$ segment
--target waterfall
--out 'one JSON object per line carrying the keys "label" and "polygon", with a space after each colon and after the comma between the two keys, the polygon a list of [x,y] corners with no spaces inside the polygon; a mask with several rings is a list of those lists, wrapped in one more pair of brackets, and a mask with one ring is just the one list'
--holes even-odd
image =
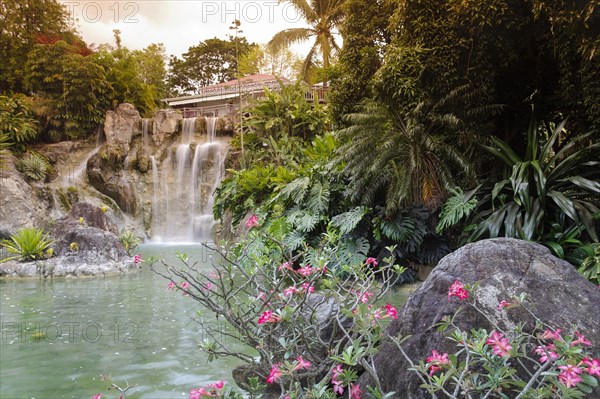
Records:
{"label": "waterfall", "polygon": [[160,223],[160,219],[159,204],[158,200],[159,196],[159,178],[158,167],[156,159],[154,156],[150,156],[152,167],[153,190],[152,199],[152,233],[156,232]]}
{"label": "waterfall", "polygon": [[180,142],[172,146],[167,157],[160,167],[161,176],[159,176],[159,166],[157,160],[152,156],[153,198],[152,202],[153,222],[152,240],[162,242],[197,242],[210,240],[215,222],[212,214],[213,194],[223,177],[224,173],[224,159],[225,145],[221,142],[215,140],[215,131],[217,118],[206,118],[207,133],[205,142],[197,144],[195,137],[195,130],[196,118],[186,118],[182,121],[181,138]]}
{"label": "waterfall", "polygon": [[143,148],[147,151],[149,150],[147,149],[151,147],[149,131],[150,122],[153,120],[151,119],[144,118],[143,120],[142,118],[142,138]]}

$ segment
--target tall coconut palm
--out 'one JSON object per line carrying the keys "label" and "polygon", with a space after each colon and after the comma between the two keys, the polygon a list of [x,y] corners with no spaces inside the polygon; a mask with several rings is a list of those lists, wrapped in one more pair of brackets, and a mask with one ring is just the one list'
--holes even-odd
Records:
{"label": "tall coconut palm", "polygon": [[322,65],[325,70],[329,68],[333,54],[339,47],[334,38],[334,29],[339,25],[342,20],[344,15],[343,6],[346,0],[280,0],[280,2],[287,2],[296,8],[298,12],[306,21],[311,26],[307,28],[290,28],[277,33],[267,45],[272,51],[277,52],[289,45],[308,40],[314,37],[314,43],[303,63],[301,73],[304,78],[308,79],[312,70],[314,69],[318,53],[322,56]]}

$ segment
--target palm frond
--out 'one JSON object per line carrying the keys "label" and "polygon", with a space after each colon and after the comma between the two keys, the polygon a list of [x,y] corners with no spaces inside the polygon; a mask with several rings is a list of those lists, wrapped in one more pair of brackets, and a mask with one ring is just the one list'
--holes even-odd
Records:
{"label": "palm frond", "polygon": [[291,29],[286,29],[275,34],[271,40],[267,43],[267,47],[270,51],[277,52],[290,46],[291,45],[302,42],[308,40],[312,36],[316,34],[315,30],[308,28],[289,28]]}

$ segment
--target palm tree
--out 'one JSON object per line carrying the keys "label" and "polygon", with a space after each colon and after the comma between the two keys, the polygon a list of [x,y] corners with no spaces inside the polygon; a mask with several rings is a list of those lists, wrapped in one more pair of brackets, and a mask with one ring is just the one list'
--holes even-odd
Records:
{"label": "palm tree", "polygon": [[339,47],[335,40],[333,31],[343,19],[343,6],[346,0],[285,0],[295,7],[299,13],[307,22],[312,27],[306,28],[294,28],[286,29],[276,34],[267,45],[272,51],[276,53],[292,44],[308,40],[313,36],[315,39],[314,43],[303,63],[301,71],[302,76],[307,80],[315,65],[315,60],[318,53],[322,56],[323,67],[326,72],[330,65],[333,54]]}
{"label": "palm tree", "polygon": [[385,192],[385,212],[389,215],[403,207],[421,203],[433,209],[441,204],[447,195],[448,190],[455,186],[461,178],[474,179],[473,169],[469,161],[461,153],[449,132],[459,130],[463,122],[453,114],[439,114],[435,112],[436,108],[423,103],[418,104],[411,112],[404,114],[384,104],[373,102],[364,105],[363,112],[347,115],[346,120],[350,126],[338,132],[343,143],[338,152],[351,181],[348,192],[352,199],[371,206],[379,193]]}

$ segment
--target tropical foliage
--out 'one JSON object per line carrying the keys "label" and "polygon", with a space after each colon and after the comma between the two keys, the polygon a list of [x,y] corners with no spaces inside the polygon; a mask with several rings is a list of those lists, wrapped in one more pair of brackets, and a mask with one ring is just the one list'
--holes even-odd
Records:
{"label": "tropical foliage", "polygon": [[252,132],[264,138],[272,138],[278,140],[283,137],[298,137],[308,141],[318,132],[323,132],[328,126],[327,114],[323,106],[318,103],[309,102],[306,97],[308,90],[299,82],[294,85],[287,85],[279,80],[279,90],[275,91],[265,88],[265,97],[260,99],[252,107],[245,125]]}
{"label": "tropical foliage", "polygon": [[[485,235],[492,237],[502,236],[522,238],[530,240],[540,240],[549,230],[549,224],[559,222],[565,232],[572,225],[582,226],[590,238],[597,242],[598,236],[594,224],[594,215],[600,212],[600,190],[598,160],[594,157],[600,142],[590,143],[591,133],[569,137],[564,128],[564,121],[550,130],[532,120],[527,133],[527,148],[523,157],[519,156],[504,142],[496,138],[485,148],[505,163],[505,178],[486,190],[485,196],[480,200],[477,213],[481,220],[470,236],[470,240],[475,240]],[[568,136],[560,146],[555,146],[560,135]],[[540,134],[548,134],[545,140],[541,139]]]}
{"label": "tropical foliage", "polygon": [[350,178],[348,193],[351,198],[368,206],[384,198],[386,213],[392,214],[403,206],[414,204],[422,204],[432,208],[439,206],[446,197],[448,190],[462,181],[475,178],[471,164],[450,139],[452,130],[457,131],[461,126],[461,122],[455,115],[449,114],[437,115],[433,114],[435,107],[428,110],[426,104],[420,103],[408,114],[402,114],[382,104],[372,102],[366,105],[362,113],[347,115],[346,120],[350,126],[339,131],[340,139],[344,144],[339,148],[339,155],[346,163],[345,169]]}
{"label": "tropical foliage", "polygon": [[8,143],[12,143],[17,149],[22,150],[25,144],[34,140],[38,134],[38,124],[31,111],[26,97],[22,95],[15,95],[11,96],[0,96],[0,132],[4,137],[3,142]]}
{"label": "tropical foliage", "polygon": [[11,235],[10,239],[3,239],[0,243],[8,252],[8,253],[13,255],[4,260],[18,259],[22,261],[41,259],[44,255],[44,252],[54,243],[42,229],[31,227],[29,228],[24,228]]}
{"label": "tropical foliage", "polygon": [[493,137],[490,145],[484,147],[504,163],[503,179],[489,181],[466,193],[458,189],[443,207],[438,226],[439,232],[463,219],[467,220],[464,238],[468,241],[474,241],[482,238],[503,236],[538,241],[549,247],[556,255],[578,265],[583,261],[582,248],[587,247],[586,243],[598,241],[597,221],[600,217],[600,190],[598,161],[596,156],[600,143],[592,141],[592,132],[576,136],[565,130],[565,121],[558,124],[539,124],[532,120],[527,133],[527,147],[522,157],[502,140]]}

